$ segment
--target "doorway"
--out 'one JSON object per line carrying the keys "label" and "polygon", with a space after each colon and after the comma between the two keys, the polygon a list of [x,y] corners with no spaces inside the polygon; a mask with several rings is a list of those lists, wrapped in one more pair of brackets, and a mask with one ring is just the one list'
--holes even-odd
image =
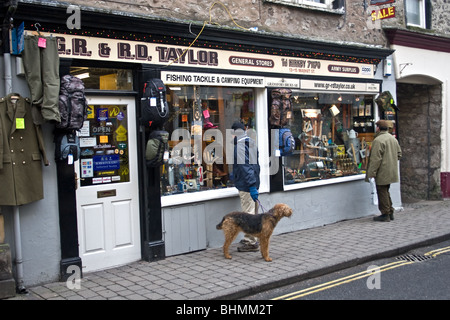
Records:
{"label": "doorway", "polygon": [[135,103],[134,97],[113,97],[87,96],[88,114],[87,119],[79,133],[81,154],[79,160],[75,162],[75,171],[78,178],[76,195],[78,228],[79,252],[83,265],[83,272],[87,272],[104,269],[136,261],[141,258],[139,211],[138,172]]}

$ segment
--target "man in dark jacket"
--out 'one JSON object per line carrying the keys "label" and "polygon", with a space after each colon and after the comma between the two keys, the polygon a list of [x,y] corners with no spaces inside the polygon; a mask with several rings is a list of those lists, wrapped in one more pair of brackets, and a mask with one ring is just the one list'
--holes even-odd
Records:
{"label": "man in dark jacket", "polygon": [[[258,154],[256,142],[247,135],[245,125],[239,122],[235,122],[232,126],[234,138],[234,152],[233,173],[234,185],[239,191],[242,211],[252,214],[256,214],[257,206],[255,202],[258,198],[258,191],[260,183],[260,168],[258,160]],[[242,246],[238,247],[238,251],[244,252],[251,251],[259,251],[259,246],[257,238],[246,234],[241,242]]]}

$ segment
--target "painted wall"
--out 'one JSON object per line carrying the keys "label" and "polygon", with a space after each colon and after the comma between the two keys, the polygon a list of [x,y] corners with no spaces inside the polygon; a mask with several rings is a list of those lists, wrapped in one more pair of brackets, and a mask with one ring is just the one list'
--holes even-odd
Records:
{"label": "painted wall", "polygon": [[[24,282],[26,287],[49,281],[59,280],[60,246],[59,217],[57,193],[56,172],[56,166],[54,160],[53,125],[47,123],[42,126],[47,156],[51,164],[47,167],[43,166],[44,196],[43,200],[20,206],[19,211],[21,230]],[[10,244],[14,271],[16,266],[14,265],[15,253],[13,207],[2,206],[1,211],[5,219],[5,242]],[[12,77],[13,91],[25,97],[29,97],[29,90],[24,77],[16,75],[16,59],[12,56]],[[5,96],[5,88],[3,71],[4,63],[4,58],[0,55],[0,62],[2,73],[0,81],[0,96]]]}
{"label": "painted wall", "polygon": [[442,120],[441,137],[442,141],[441,164],[441,171],[446,172],[450,172],[450,157],[449,153],[450,133],[450,128],[449,124],[450,118],[450,112],[449,108],[450,100],[450,92],[449,88],[450,76],[450,66],[448,62],[450,58],[450,53],[441,52],[394,45],[391,47],[395,50],[394,55],[394,59],[397,81],[407,83],[432,84],[442,83]]}

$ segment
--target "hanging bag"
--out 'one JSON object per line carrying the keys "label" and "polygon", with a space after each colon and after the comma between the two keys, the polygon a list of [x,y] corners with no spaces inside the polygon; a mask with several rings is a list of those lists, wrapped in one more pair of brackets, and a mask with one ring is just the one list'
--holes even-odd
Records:
{"label": "hanging bag", "polygon": [[59,100],[59,110],[61,118],[61,123],[56,124],[56,128],[64,130],[79,130],[82,128],[83,124],[87,117],[87,104],[85,94],[85,87],[82,80],[70,74],[62,77],[61,80]]}
{"label": "hanging bag", "polygon": [[168,147],[169,133],[161,130],[152,131],[146,145],[146,162],[147,166],[152,167],[157,167],[161,165],[168,160]]}
{"label": "hanging bag", "polygon": [[169,115],[169,108],[166,99],[166,88],[164,84],[160,79],[155,78],[151,79],[144,84],[143,92],[143,96],[141,99],[141,116],[140,121],[141,125],[148,126],[154,128],[162,126],[168,119]]}

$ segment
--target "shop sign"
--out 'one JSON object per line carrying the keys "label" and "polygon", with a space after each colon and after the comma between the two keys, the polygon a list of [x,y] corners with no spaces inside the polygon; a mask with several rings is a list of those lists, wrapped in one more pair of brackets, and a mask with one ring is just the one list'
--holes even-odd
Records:
{"label": "shop sign", "polygon": [[116,170],[120,169],[120,162],[119,155],[100,155],[98,156],[94,156],[93,159],[93,171],[105,171]]}
{"label": "shop sign", "polygon": [[[369,64],[317,59],[299,58],[276,55],[259,54],[243,52],[161,44],[127,40],[99,38],[65,34],[52,34],[57,38],[59,57],[64,58],[102,60],[137,63],[143,63],[164,66],[168,65],[212,69],[210,68],[237,71],[244,71],[267,72],[297,76],[302,75],[350,77],[367,78],[374,78],[374,66]],[[221,80],[216,77],[209,79],[205,78],[187,81],[190,83],[194,82],[212,85],[226,85]],[[46,36],[50,36],[50,33],[41,33]]]}
{"label": "shop sign", "polygon": [[306,80],[302,79],[300,82],[300,88],[304,90],[311,90],[316,92],[319,91],[326,91],[349,92],[379,92],[380,88],[379,83],[370,83],[348,82],[330,81],[310,80]]}
{"label": "shop sign", "polygon": [[265,87],[273,87],[292,88],[299,88],[300,84],[299,79],[276,78],[265,78]]}
{"label": "shop sign", "polygon": [[224,74],[213,74],[191,73],[175,72],[161,71],[161,77],[162,81],[166,84],[193,85],[223,86],[252,87],[265,87],[264,77],[254,76],[232,75]]}
{"label": "shop sign", "polygon": [[395,16],[395,7],[387,7],[389,8],[384,8],[377,10],[373,10],[371,14],[372,19],[373,21],[378,20],[379,20],[396,17]]}

